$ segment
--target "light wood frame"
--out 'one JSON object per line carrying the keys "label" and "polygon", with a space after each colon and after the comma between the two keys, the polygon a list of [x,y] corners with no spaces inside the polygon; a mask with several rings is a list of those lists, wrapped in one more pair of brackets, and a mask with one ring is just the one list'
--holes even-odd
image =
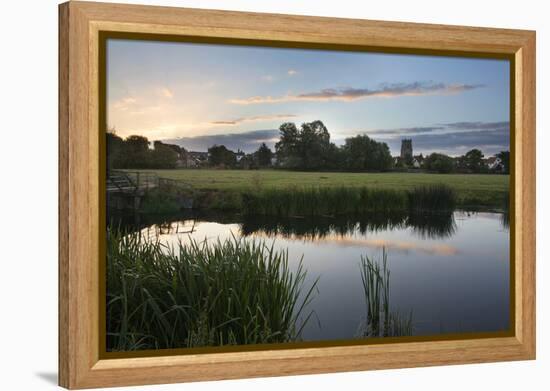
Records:
{"label": "light wood frame", "polygon": [[[71,2],[59,6],[59,384],[70,389],[83,388],[318,373],[530,359],[535,357],[535,32],[529,31],[282,15],[81,2]],[[228,39],[291,42],[312,45],[339,45],[378,48],[396,52],[445,51],[456,53],[488,53],[508,55],[512,60],[514,87],[510,90],[515,103],[512,118],[514,153],[512,157],[514,214],[511,235],[515,269],[510,272],[514,280],[512,297],[515,304],[514,336],[506,337],[324,347],[132,358],[101,359],[99,352],[99,244],[100,221],[99,217],[100,159],[98,101],[98,39],[100,31],[132,32]]]}

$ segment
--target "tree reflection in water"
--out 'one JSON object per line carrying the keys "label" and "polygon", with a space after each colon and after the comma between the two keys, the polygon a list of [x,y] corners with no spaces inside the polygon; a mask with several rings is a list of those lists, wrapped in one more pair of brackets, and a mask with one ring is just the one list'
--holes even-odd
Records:
{"label": "tree reflection in water", "polygon": [[345,215],[332,217],[327,216],[304,218],[275,218],[263,216],[246,216],[241,223],[241,232],[245,236],[260,232],[270,236],[295,237],[308,240],[319,240],[331,234],[337,234],[342,236],[357,233],[365,234],[398,229],[410,228],[422,238],[446,238],[452,236],[456,230],[456,225],[453,212],[433,214],[402,213],[388,214],[369,214],[349,216]]}
{"label": "tree reflection in water", "polygon": [[[187,233],[182,228],[189,230],[189,226],[199,221],[212,222],[227,224],[240,224],[241,235],[246,236],[260,233],[269,236],[280,236],[286,238],[294,237],[299,239],[313,241],[322,239],[330,235],[344,236],[356,233],[364,234],[403,229],[409,229],[421,239],[443,239],[452,237],[457,229],[454,211],[431,213],[404,212],[352,215],[306,217],[284,217],[240,215],[233,213],[207,212],[198,212],[194,211],[167,215],[159,214],[150,215],[146,214],[130,214],[110,213],[109,218],[109,225],[116,225],[131,230],[151,229],[150,235],[177,233]],[[509,229],[510,215],[508,209],[499,215],[503,229]]]}

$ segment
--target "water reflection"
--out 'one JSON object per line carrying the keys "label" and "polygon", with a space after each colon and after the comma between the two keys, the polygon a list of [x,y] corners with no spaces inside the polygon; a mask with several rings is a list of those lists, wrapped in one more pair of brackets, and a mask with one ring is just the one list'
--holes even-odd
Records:
{"label": "water reflection", "polygon": [[508,229],[509,229],[510,225],[510,215],[509,210],[506,210],[505,212],[501,214],[501,224],[503,228]]}
{"label": "water reflection", "polygon": [[[244,236],[252,240],[263,240],[269,245],[274,242],[275,249],[288,251],[291,266],[296,267],[301,258],[307,273],[306,286],[319,278],[318,290],[311,309],[317,314],[321,328],[315,321],[305,326],[303,333],[304,340],[350,339],[358,336],[391,335],[398,334],[429,335],[459,332],[476,332],[506,330],[509,326],[509,233],[503,213],[479,212],[455,212],[450,214],[432,215],[395,214],[383,216],[375,215],[282,219],[225,214],[201,213],[182,213],[174,215],[110,215],[110,222],[170,244],[192,240],[224,240],[233,236]],[[377,317],[372,310],[368,316],[364,287],[361,281],[361,260],[365,255],[379,259],[384,249],[388,252],[387,266],[391,273],[391,309]]]}
{"label": "water reflection", "polygon": [[241,233],[246,236],[252,234],[263,233],[269,236],[275,236],[288,238],[297,237],[301,239],[314,241],[324,239],[335,234],[345,236],[354,233],[365,234],[405,228],[411,228],[415,234],[422,238],[444,238],[452,236],[456,229],[456,225],[453,213],[435,214],[420,214],[396,213],[394,214],[375,214],[347,216],[298,218],[275,218],[263,216],[248,216],[243,219],[241,226]]}
{"label": "water reflection", "polygon": [[189,227],[188,221],[210,221],[225,224],[240,224],[240,235],[247,236],[260,234],[271,237],[296,238],[303,240],[316,241],[337,235],[342,237],[352,234],[359,234],[363,235],[399,229],[410,228],[414,234],[423,239],[441,239],[450,237],[456,232],[456,224],[453,212],[429,214],[404,213],[327,216],[295,218],[264,216],[245,216],[236,214],[204,213],[195,213],[187,212],[169,215],[111,214],[110,224],[119,224],[130,230],[139,230],[145,227],[154,227],[156,234],[183,233],[192,233],[194,226]]}

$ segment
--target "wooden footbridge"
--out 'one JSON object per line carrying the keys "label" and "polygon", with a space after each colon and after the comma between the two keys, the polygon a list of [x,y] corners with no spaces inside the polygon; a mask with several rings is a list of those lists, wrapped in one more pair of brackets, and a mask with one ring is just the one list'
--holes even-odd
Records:
{"label": "wooden footbridge", "polygon": [[130,171],[110,170],[107,175],[106,192],[109,206],[119,209],[130,209],[139,210],[142,198],[151,190],[157,188],[161,189],[170,187],[172,188],[176,187],[180,189],[192,190],[192,186],[186,182],[159,177],[156,173],[152,172]]}
{"label": "wooden footbridge", "polygon": [[119,193],[135,195],[144,193],[148,190],[158,187],[160,179],[157,174],[153,173],[139,172],[115,171],[110,171],[107,176],[107,194]]}

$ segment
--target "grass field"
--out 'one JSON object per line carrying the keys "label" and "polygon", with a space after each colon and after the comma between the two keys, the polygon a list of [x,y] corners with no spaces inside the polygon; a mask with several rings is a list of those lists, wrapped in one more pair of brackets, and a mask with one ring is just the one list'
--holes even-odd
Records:
{"label": "grass field", "polygon": [[276,170],[227,170],[205,169],[176,169],[174,170],[146,170],[150,172],[155,172],[161,177],[184,181],[190,184],[197,189],[238,191],[258,188],[327,187],[363,187],[400,190],[406,190],[417,186],[439,184],[446,184],[456,191],[459,204],[464,205],[483,205],[500,206],[509,188],[509,175],[454,174],[402,173],[353,173],[331,172],[303,172]]}

